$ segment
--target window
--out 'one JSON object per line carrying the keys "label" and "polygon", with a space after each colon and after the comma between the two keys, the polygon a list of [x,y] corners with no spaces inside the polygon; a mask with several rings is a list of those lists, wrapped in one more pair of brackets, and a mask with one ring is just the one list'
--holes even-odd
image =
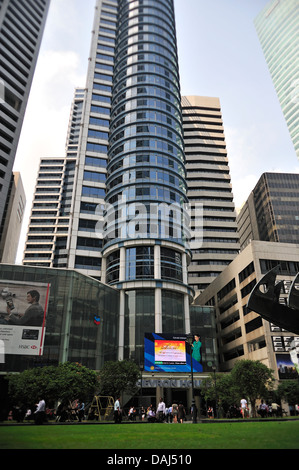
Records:
{"label": "window", "polygon": [[146,278],[154,278],[154,248],[150,247],[142,246],[143,247],[130,248],[126,250],[126,279],[129,280],[139,279]]}
{"label": "window", "polygon": [[180,281],[182,281],[183,277],[182,272],[182,261],[181,254],[173,250],[166,248],[161,247],[161,279],[170,279]]}
{"label": "window", "polygon": [[101,144],[96,144],[88,142],[86,148],[87,151],[102,153],[107,153],[108,149],[109,148],[105,145]]}
{"label": "window", "polygon": [[105,190],[101,188],[90,187],[88,186],[83,186],[82,189],[82,196],[92,197],[99,198],[104,198],[105,196]]}

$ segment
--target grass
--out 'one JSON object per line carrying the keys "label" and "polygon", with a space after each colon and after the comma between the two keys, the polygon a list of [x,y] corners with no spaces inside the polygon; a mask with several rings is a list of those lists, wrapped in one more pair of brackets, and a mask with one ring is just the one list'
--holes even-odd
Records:
{"label": "grass", "polygon": [[189,449],[299,449],[299,421],[275,421],[251,422],[242,422],[164,424],[145,423],[141,424],[124,424],[119,425],[111,424],[97,425],[99,424],[44,425],[38,426],[32,425],[0,426],[0,449],[119,449],[133,450],[140,449],[170,450]]}

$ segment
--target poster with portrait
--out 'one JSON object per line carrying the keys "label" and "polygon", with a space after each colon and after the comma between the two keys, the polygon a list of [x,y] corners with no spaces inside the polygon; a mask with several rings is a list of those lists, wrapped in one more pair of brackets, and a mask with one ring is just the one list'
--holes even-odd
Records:
{"label": "poster with portrait", "polygon": [[23,355],[42,355],[46,328],[46,319],[50,289],[50,284],[42,283],[32,283],[0,280],[0,334],[1,350],[4,355],[12,354]]}

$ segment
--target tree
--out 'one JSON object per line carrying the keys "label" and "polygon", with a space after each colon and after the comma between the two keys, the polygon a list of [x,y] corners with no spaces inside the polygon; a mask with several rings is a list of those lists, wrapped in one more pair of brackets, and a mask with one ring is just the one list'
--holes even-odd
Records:
{"label": "tree", "polygon": [[[208,378],[203,380],[201,386],[201,390],[203,398],[207,401],[217,402],[217,408],[222,412],[227,412],[229,408],[237,403],[239,399],[239,394],[234,382],[231,377],[232,376],[228,373],[224,374],[211,374]],[[219,412],[218,415],[219,418]]]}
{"label": "tree", "polygon": [[19,374],[11,374],[8,376],[9,384],[9,395],[12,401],[33,406],[37,401],[39,397],[45,398],[46,403],[58,401],[58,400],[71,401],[75,399],[86,400],[93,394],[98,384],[98,380],[97,373],[77,363],[71,363],[67,362],[57,366],[51,366],[26,370]]}
{"label": "tree", "polygon": [[266,396],[268,392],[268,388],[272,386],[274,378],[273,375],[273,371],[259,361],[243,360],[239,360],[235,365],[231,372],[231,377],[235,384],[239,392],[240,398],[247,398],[251,404],[253,416],[256,416],[256,401],[258,398],[262,398]]}
{"label": "tree", "polygon": [[277,394],[280,399],[283,399],[293,406],[299,402],[299,385],[298,381],[292,380],[283,380],[278,386],[277,390]]}
{"label": "tree", "polygon": [[138,366],[134,362],[130,361],[122,360],[124,361],[109,361],[105,363],[99,374],[100,386],[100,394],[107,396],[112,396],[116,398],[121,396],[124,391],[134,393],[137,391],[137,382],[140,377],[140,371]]}

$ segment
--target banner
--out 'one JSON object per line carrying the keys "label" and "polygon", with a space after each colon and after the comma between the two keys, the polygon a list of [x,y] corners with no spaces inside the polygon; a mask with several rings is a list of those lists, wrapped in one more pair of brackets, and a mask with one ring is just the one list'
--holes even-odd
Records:
{"label": "banner", "polygon": [[41,356],[43,353],[43,347],[46,328],[46,318],[50,289],[50,284],[40,283],[30,283],[0,280],[0,334],[1,352],[5,354],[30,355],[37,355]]}

